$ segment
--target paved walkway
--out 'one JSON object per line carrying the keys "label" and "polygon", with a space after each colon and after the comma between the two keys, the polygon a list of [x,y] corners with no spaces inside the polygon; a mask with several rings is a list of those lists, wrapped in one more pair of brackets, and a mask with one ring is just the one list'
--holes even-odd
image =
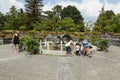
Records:
{"label": "paved walkway", "polygon": [[26,55],[26,52],[22,52],[18,54],[13,53],[13,50],[10,45],[0,45],[0,80],[120,80],[120,47],[110,47],[110,51],[106,53],[107,52],[98,52],[94,53],[92,58],[85,57],[81,56],[80,57],[76,56],[70,57],[59,56],[55,56],[51,55],[52,56],[40,55],[35,55],[29,56],[31,55]]}

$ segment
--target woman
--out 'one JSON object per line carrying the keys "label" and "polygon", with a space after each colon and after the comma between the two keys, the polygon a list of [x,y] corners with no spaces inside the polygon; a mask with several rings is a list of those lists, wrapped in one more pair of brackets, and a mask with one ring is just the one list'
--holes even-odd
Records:
{"label": "woman", "polygon": [[66,50],[66,56],[67,56],[71,55],[72,57],[71,48],[71,44],[74,44],[71,38],[68,42],[68,43],[65,44]]}
{"label": "woman", "polygon": [[14,45],[15,51],[15,53],[18,53],[19,51],[19,32],[17,30],[16,32],[13,36],[12,41]]}

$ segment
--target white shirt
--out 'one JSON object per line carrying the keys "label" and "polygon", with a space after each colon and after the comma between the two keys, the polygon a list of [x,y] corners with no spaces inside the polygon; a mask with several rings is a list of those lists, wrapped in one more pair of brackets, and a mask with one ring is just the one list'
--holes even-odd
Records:
{"label": "white shirt", "polygon": [[66,47],[70,46],[70,44],[74,41],[70,40],[69,42],[65,44]]}
{"label": "white shirt", "polygon": [[80,46],[78,45],[76,45],[76,51],[79,51],[80,50]]}

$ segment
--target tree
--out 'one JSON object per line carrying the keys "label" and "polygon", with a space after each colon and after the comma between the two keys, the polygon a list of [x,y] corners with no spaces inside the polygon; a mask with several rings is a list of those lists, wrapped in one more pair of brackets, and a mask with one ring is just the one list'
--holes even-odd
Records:
{"label": "tree", "polygon": [[54,11],[47,11],[45,12],[46,16],[44,17],[47,19],[44,19],[45,21],[44,25],[45,24],[46,25],[45,28],[48,32],[48,30],[52,31],[56,31],[56,33],[59,29],[59,27],[58,22],[61,20],[61,16],[60,16],[62,8],[60,8],[62,7],[58,5],[54,7],[53,10]]}
{"label": "tree", "polygon": [[119,33],[120,33],[120,14],[116,14],[118,15],[113,16],[113,19],[111,23],[111,29],[112,31],[110,32]]}
{"label": "tree", "polygon": [[63,6],[58,5],[54,7],[53,10],[53,11],[57,17],[61,20],[62,7]]}
{"label": "tree", "polygon": [[[56,6],[52,9],[54,11],[47,11],[45,12],[46,16],[45,15],[46,21],[46,26],[45,26],[47,30],[51,30],[52,29],[54,31],[64,31],[64,28],[69,27],[67,31],[70,31],[68,30],[73,31],[84,31],[84,24],[82,16],[81,16],[79,11],[73,6],[72,7],[71,5],[69,10],[66,8],[62,9],[62,6],[58,5]],[[67,12],[67,9],[69,14],[65,13],[67,14],[64,13]],[[72,15],[68,15],[71,13],[72,13]],[[78,21],[73,21],[76,20]],[[63,16],[64,14],[64,18]],[[70,26],[71,24],[71,28]],[[73,23],[70,23],[71,22]]]}
{"label": "tree", "polygon": [[117,27],[116,29],[119,34],[120,32],[120,13],[118,14],[116,14],[116,18],[118,19],[115,19],[119,21],[116,22],[117,24],[116,28]]}
{"label": "tree", "polygon": [[42,10],[42,5],[43,7],[42,2],[44,0],[25,0],[26,4],[25,4],[27,16],[27,25],[31,27],[28,29],[32,29],[34,28],[30,25],[33,24],[34,24],[37,20],[38,22],[41,16]]}
{"label": "tree", "polygon": [[26,21],[26,16],[23,11],[23,9],[16,9],[16,7],[14,6],[12,6],[9,11],[5,16],[6,19],[4,23],[4,29],[8,29],[19,30],[19,27],[25,25]]}
{"label": "tree", "polygon": [[102,31],[101,29],[102,32],[109,31],[113,31],[111,29],[111,25],[113,25],[113,18],[115,15],[113,11],[112,10],[108,10],[106,11],[101,11],[100,15],[99,15],[97,20],[96,21],[95,26],[99,27],[97,26],[101,27]]}
{"label": "tree", "polygon": [[69,17],[67,17],[63,19],[59,22],[60,27],[60,31],[71,31],[69,32],[74,31],[76,30],[75,27],[76,29],[74,21]]}
{"label": "tree", "polygon": [[83,25],[83,18],[79,10],[76,10],[78,9],[74,6],[69,6],[65,7],[62,11],[62,12],[61,16],[63,20],[65,17],[69,17],[73,19],[75,23],[75,24],[79,24]]}
{"label": "tree", "polygon": [[4,24],[6,19],[5,18],[4,13],[3,15],[0,11],[0,30],[4,28]]}
{"label": "tree", "polygon": [[[24,12],[22,8],[20,9],[19,9],[17,13],[16,24],[18,25],[18,29],[20,29],[21,26],[26,26],[27,19],[26,21],[27,16]],[[27,29],[27,27],[24,28]]]}
{"label": "tree", "polygon": [[63,19],[67,17],[69,17],[73,20],[76,25],[75,27],[74,25],[74,28],[77,27],[77,31],[85,32],[84,31],[84,24],[83,20],[84,20],[82,16],[80,11],[78,10],[77,9],[75,6],[68,6],[64,8],[61,13],[61,18]]}
{"label": "tree", "polygon": [[16,21],[18,14],[17,15],[17,10],[15,6],[12,6],[10,9],[10,10],[5,16],[7,20],[6,20],[5,24],[4,29],[17,29],[18,25],[16,24],[17,22]]}

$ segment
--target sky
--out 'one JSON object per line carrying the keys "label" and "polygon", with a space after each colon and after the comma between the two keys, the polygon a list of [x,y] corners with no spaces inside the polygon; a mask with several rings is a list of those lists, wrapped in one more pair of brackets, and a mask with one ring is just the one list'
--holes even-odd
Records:
{"label": "sky", "polygon": [[[51,9],[57,5],[61,5],[63,8],[68,6],[69,5],[75,6],[81,13],[81,14],[86,22],[89,21],[95,21],[97,18],[99,14],[102,7],[104,6],[104,9],[107,10],[113,10],[115,14],[120,13],[120,0],[43,0],[43,5],[44,5],[42,9],[43,9],[43,11],[53,10]],[[25,9],[24,5],[25,3],[24,1],[26,0],[0,0],[0,12],[4,13],[8,12],[10,7],[14,5],[18,9],[22,8]]]}

